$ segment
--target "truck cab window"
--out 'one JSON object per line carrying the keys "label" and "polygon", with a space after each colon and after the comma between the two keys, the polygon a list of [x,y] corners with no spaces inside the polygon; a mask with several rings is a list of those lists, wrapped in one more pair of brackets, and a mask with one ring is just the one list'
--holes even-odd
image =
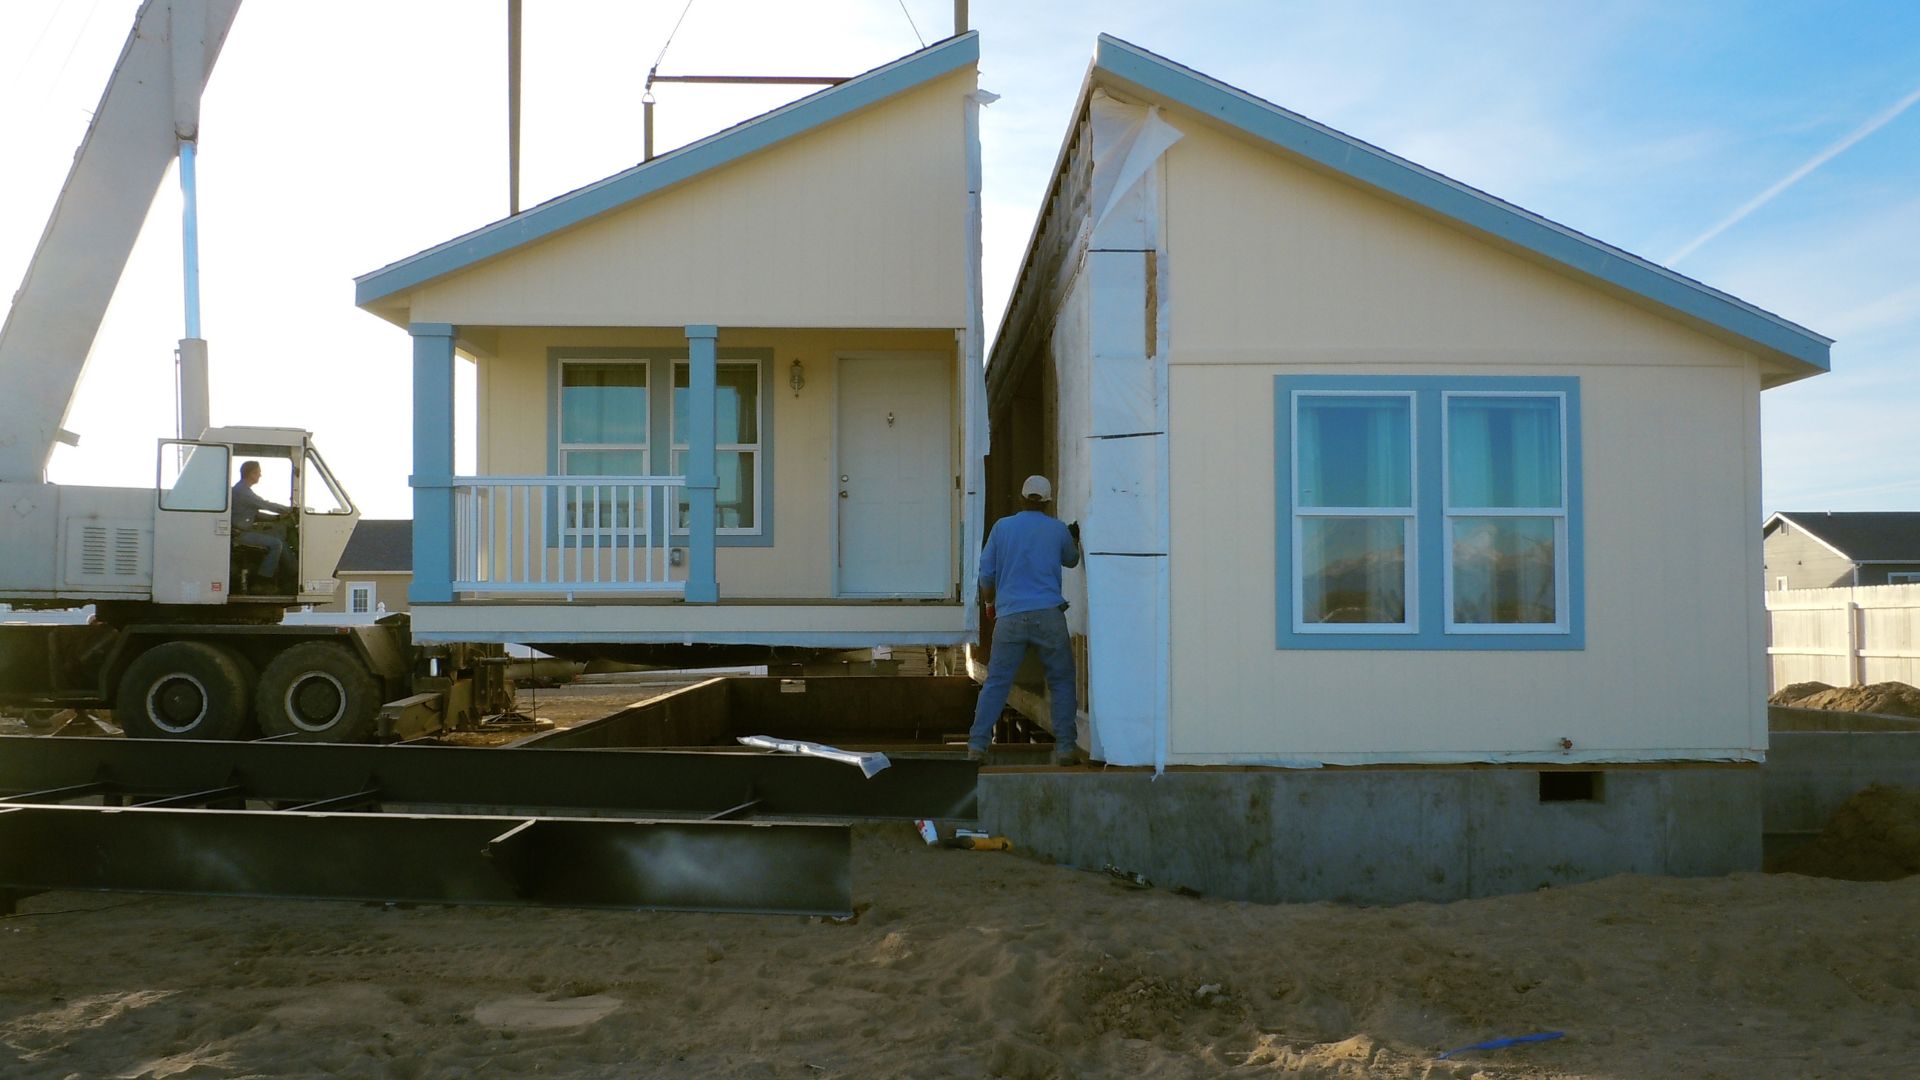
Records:
{"label": "truck cab window", "polygon": [[203,444],[168,440],[161,443],[159,455],[159,504],[162,510],[179,511],[222,512],[228,508],[229,483],[225,478],[229,471],[230,449],[224,445]]}

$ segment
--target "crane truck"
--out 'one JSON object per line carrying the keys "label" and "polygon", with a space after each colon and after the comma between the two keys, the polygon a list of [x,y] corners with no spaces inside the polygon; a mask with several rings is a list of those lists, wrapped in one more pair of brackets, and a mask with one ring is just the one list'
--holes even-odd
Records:
{"label": "crane truck", "polygon": [[[87,623],[0,622],[0,704],[109,709],[129,736],[232,740],[254,732],[303,740],[359,741],[511,708],[496,650],[414,646],[403,614],[367,626],[288,625],[285,610],[329,599],[337,584],[332,574],[360,515],[306,431],[293,428],[208,426],[207,343],[199,336],[195,172],[200,97],[241,0],[145,0],[0,333],[0,603],[19,611],[93,607]],[[46,475],[56,444],[78,442],[64,427],[96,333],[158,188],[177,158],[184,203],[185,334],[176,353],[178,437],[159,441],[151,489],[50,484]],[[259,464],[272,487],[262,493],[287,511],[234,535],[233,482],[244,462]],[[261,531],[279,541],[277,557],[258,541]]]}

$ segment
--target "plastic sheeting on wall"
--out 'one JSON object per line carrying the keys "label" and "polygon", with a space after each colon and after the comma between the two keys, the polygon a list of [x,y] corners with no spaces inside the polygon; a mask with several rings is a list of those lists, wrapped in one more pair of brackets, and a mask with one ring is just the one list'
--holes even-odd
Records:
{"label": "plastic sheeting on wall", "polygon": [[1159,213],[1162,157],[1183,135],[1153,108],[1130,105],[1097,92],[1089,105],[1093,167],[1089,248],[1075,292],[1084,292],[1088,302],[1084,400],[1087,413],[1073,452],[1087,459],[1089,483],[1086,511],[1090,710],[1093,753],[1110,764],[1165,766],[1170,706],[1170,609],[1166,338],[1169,322],[1166,260]]}

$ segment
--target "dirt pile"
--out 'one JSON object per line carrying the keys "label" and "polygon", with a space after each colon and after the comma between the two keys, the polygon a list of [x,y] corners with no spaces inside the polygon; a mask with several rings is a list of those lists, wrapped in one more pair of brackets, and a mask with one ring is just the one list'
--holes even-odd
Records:
{"label": "dirt pile", "polygon": [[1834,687],[1818,682],[1792,683],[1769,698],[1769,704],[1815,709],[1920,718],[1920,689],[1901,682],[1882,682],[1864,686]]}
{"label": "dirt pile", "polygon": [[1834,686],[1818,681],[1804,681],[1790,684],[1774,692],[1768,699],[1769,705],[1799,707],[1802,700],[1819,693],[1833,690]]}
{"label": "dirt pile", "polygon": [[1920,789],[1874,785],[1857,794],[1836,811],[1821,834],[1804,846],[1768,861],[1766,870],[1857,881],[1892,881],[1920,873]]}

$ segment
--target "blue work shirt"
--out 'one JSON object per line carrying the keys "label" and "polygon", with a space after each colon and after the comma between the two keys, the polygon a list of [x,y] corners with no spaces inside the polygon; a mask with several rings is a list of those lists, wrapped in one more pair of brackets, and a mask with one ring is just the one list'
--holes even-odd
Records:
{"label": "blue work shirt", "polygon": [[995,589],[996,613],[1001,616],[1061,607],[1065,602],[1061,589],[1061,568],[1079,565],[1079,550],[1065,524],[1042,511],[1028,510],[998,520],[993,526],[979,562],[979,584]]}

